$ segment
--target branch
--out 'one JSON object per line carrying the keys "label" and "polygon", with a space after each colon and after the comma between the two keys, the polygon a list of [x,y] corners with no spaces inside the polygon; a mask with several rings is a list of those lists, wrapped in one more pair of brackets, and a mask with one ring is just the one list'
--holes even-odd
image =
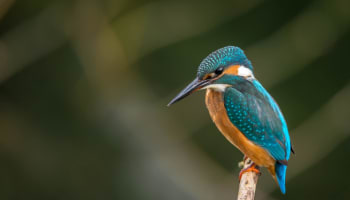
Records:
{"label": "branch", "polygon": [[[248,172],[243,173],[239,185],[238,198],[236,199],[241,200],[254,200],[255,195],[256,187],[258,180],[259,174],[256,174],[258,173],[252,171],[248,171]],[[253,162],[248,158],[240,162],[240,166],[243,166],[242,169],[243,170],[248,168],[251,167],[251,166]]]}

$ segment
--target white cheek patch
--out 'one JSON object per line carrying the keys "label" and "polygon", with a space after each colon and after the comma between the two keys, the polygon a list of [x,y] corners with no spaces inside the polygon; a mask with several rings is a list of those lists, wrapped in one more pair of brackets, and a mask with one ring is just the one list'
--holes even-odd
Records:
{"label": "white cheek patch", "polygon": [[202,88],[203,89],[213,89],[220,92],[224,92],[226,88],[230,86],[229,84],[211,84]]}
{"label": "white cheek patch", "polygon": [[241,65],[238,69],[238,73],[237,75],[245,77],[249,79],[254,79],[254,77],[253,73],[249,68],[242,66]]}

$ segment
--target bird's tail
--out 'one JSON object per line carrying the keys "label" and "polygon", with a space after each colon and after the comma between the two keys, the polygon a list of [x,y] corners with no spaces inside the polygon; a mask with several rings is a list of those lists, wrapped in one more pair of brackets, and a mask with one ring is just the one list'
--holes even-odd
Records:
{"label": "bird's tail", "polygon": [[275,175],[281,191],[284,195],[286,191],[285,181],[287,166],[283,164],[279,163],[281,162],[276,162],[275,167],[275,173],[276,173]]}

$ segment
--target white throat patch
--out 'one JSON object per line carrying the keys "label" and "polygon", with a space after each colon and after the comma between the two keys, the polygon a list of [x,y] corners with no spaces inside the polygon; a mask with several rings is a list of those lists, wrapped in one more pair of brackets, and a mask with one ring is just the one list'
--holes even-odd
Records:
{"label": "white throat patch", "polygon": [[226,88],[230,86],[229,84],[211,84],[202,88],[203,89],[213,89],[220,92],[224,92]]}

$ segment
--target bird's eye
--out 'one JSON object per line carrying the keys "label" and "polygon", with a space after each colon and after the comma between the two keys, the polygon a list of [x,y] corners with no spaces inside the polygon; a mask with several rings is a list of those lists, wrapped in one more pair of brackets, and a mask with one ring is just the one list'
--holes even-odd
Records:
{"label": "bird's eye", "polygon": [[215,72],[216,75],[220,75],[223,71],[225,69],[222,67],[220,67],[216,69]]}

